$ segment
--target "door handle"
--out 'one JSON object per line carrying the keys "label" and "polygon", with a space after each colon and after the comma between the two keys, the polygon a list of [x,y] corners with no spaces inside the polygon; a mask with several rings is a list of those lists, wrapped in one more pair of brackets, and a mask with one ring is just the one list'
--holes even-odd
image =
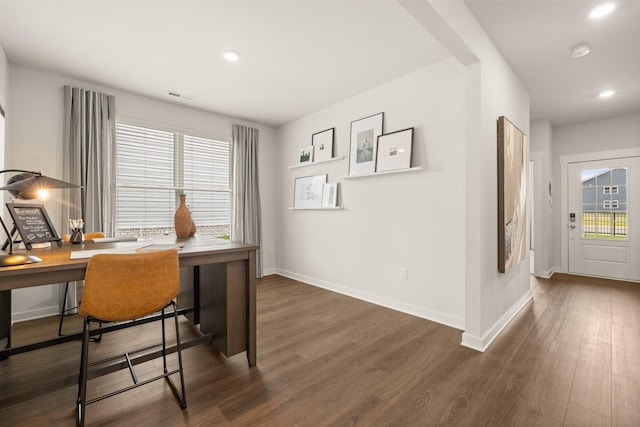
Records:
{"label": "door handle", "polygon": [[569,226],[570,229],[574,229],[577,227],[573,224],[572,224],[570,225]]}

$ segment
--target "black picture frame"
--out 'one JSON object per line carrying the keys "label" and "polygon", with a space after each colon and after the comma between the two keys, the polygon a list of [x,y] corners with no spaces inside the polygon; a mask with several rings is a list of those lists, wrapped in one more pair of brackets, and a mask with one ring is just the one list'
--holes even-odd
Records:
{"label": "black picture frame", "polygon": [[331,128],[312,134],[312,144],[314,147],[314,162],[330,161],[333,157],[333,152],[334,138],[335,128]]}
{"label": "black picture frame", "polygon": [[364,175],[375,173],[376,168],[377,148],[377,140],[378,136],[383,134],[384,113],[382,112],[356,120],[351,122],[350,152],[349,163],[349,176]]}
{"label": "black picture frame", "polygon": [[62,240],[52,223],[44,205],[25,203],[20,204],[16,203],[6,203],[7,208],[12,218],[14,225],[10,238],[13,238],[14,233],[17,231],[22,239],[22,242],[28,250],[32,249],[32,244],[37,243],[56,242],[60,247],[62,244]]}

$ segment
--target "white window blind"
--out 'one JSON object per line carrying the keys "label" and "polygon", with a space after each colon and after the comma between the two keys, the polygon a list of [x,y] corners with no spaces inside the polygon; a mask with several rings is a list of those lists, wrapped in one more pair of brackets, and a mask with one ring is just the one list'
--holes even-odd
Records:
{"label": "white window blind", "polygon": [[146,237],[173,232],[173,216],[177,207],[178,195],[184,192],[199,234],[219,236],[228,235],[231,218],[230,161],[230,142],[185,135],[179,132],[162,131],[118,122],[117,127],[117,185],[116,218],[118,235],[134,235]]}

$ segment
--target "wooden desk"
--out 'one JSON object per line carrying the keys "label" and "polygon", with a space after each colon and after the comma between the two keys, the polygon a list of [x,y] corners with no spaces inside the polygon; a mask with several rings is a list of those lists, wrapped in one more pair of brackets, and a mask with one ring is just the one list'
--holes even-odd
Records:
{"label": "wooden desk", "polygon": [[[206,237],[196,236],[184,239],[168,238],[154,240],[153,243],[165,243],[182,242],[184,246],[179,253],[181,277],[186,269],[194,284],[194,299],[195,323],[199,323],[201,332],[214,335],[213,343],[228,357],[246,350],[249,366],[256,366],[256,251],[259,246]],[[32,255],[40,257],[43,262],[19,266],[0,268],[0,344],[0,359],[11,354],[11,290],[41,285],[83,280],[88,258],[70,259],[70,252],[78,250],[110,250],[130,247],[132,242],[120,243],[110,243],[55,246],[27,251]]]}

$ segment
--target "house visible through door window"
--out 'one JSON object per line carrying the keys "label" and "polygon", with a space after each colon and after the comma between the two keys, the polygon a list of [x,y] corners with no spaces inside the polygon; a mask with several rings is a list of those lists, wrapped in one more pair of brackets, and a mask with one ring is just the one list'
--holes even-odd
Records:
{"label": "house visible through door window", "polygon": [[627,239],[628,235],[627,188],[627,168],[604,168],[606,169],[582,170],[582,238],[607,239]]}
{"label": "house visible through door window", "polygon": [[145,127],[119,122],[116,127],[117,152],[116,165],[117,184],[116,211],[116,235],[147,238],[174,233],[173,217],[179,202],[179,194],[184,193],[199,235],[206,235],[218,237],[228,237],[230,233],[231,212],[230,159],[230,142],[226,141]]}

